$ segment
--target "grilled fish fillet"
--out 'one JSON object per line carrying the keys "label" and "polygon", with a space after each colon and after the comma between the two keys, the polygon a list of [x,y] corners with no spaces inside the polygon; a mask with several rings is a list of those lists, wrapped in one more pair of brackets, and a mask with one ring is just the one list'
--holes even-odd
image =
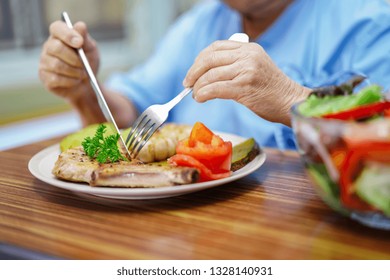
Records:
{"label": "grilled fish fillet", "polygon": [[121,187],[141,187],[146,188],[188,184],[196,182],[199,177],[199,172],[196,168],[182,167],[177,167],[161,164],[144,164],[138,160],[130,161],[121,161],[116,163],[100,164],[95,160],[90,160],[81,146],[63,152],[59,155],[52,172],[57,178],[69,181],[89,183],[92,186]]}

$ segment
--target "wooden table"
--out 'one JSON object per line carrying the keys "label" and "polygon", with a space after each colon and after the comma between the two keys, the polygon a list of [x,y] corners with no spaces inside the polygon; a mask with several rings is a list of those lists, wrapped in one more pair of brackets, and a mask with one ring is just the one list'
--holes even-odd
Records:
{"label": "wooden table", "polygon": [[298,155],[294,152],[281,152],[266,148],[267,158],[266,163],[254,173],[238,181],[203,191],[173,198],[139,201],[123,201],[81,196],[46,184],[33,177],[27,169],[28,162],[33,155],[42,149],[59,140],[55,139],[25,146],[0,153],[0,245],[21,248],[63,259],[390,259],[390,232],[370,229],[333,212],[319,199],[306,177]]}

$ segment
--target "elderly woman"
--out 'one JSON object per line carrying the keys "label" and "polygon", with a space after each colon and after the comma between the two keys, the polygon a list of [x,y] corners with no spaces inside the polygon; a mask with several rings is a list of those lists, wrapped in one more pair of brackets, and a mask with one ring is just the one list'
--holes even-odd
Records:
{"label": "elderly woman", "polygon": [[[103,87],[104,94],[117,121],[122,127],[129,126],[139,113],[151,104],[167,102],[185,87],[194,86],[193,98],[187,97],[171,112],[169,121],[192,124],[199,120],[212,129],[234,133],[248,137],[254,137],[262,145],[283,149],[295,147],[293,136],[290,126],[289,110],[293,104],[307,97],[313,87],[339,82],[354,74],[364,74],[372,82],[380,84],[386,88],[390,86],[390,54],[388,47],[390,40],[390,8],[386,0],[294,0],[227,0],[223,1],[207,1],[198,5],[178,19],[151,57],[142,65],[128,72],[114,74]],[[79,112],[84,125],[104,120],[79,58],[73,48],[83,47],[95,72],[99,71],[99,56],[96,43],[88,34],[86,25],[81,22],[75,24],[74,30],[69,29],[62,21],[56,21],[50,27],[50,36],[43,47],[39,72],[42,81],[48,90],[66,99]],[[246,32],[252,43],[242,43],[225,40],[237,32]]]}

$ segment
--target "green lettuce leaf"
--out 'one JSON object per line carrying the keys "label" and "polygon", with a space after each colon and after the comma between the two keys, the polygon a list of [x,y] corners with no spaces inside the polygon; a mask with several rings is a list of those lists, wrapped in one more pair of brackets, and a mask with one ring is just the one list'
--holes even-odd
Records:
{"label": "green lettuce leaf", "polygon": [[340,112],[360,106],[369,104],[381,101],[383,98],[381,91],[382,91],[381,87],[377,85],[372,85],[364,88],[358,93],[346,96],[327,96],[322,98],[314,95],[311,95],[305,102],[300,105],[298,109],[301,114],[308,117],[320,117],[327,114]]}

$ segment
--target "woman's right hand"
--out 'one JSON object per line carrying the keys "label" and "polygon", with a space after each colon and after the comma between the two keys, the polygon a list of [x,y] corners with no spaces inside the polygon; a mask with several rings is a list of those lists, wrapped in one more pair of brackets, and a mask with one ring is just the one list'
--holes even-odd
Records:
{"label": "woman's right hand", "polygon": [[50,35],[44,44],[42,50],[39,67],[39,76],[46,89],[64,98],[73,104],[77,103],[84,97],[91,97],[92,91],[86,71],[85,71],[76,49],[82,47],[84,50],[94,73],[97,73],[99,65],[99,54],[96,43],[88,33],[86,23],[80,22],[75,24],[72,30],[62,21],[55,21],[50,26]]}

